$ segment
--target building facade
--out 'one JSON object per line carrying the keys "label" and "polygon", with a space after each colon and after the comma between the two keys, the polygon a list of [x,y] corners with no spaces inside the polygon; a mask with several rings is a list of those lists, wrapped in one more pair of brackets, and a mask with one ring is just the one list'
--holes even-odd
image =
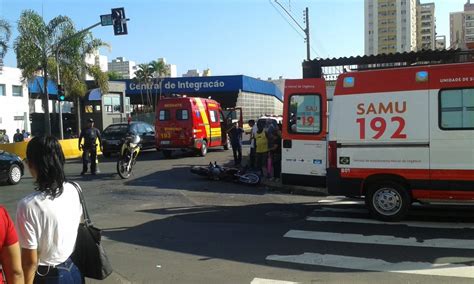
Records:
{"label": "building facade", "polygon": [[158,62],[163,62],[163,63],[165,69],[165,73],[163,77],[177,77],[177,66],[173,64],[169,64],[166,62],[166,58],[158,58]]}
{"label": "building facade", "polygon": [[132,79],[135,77],[135,73],[137,70],[136,62],[127,60],[123,57],[117,57],[117,58],[108,63],[108,71],[112,71],[117,73],[121,75],[124,79]]}
{"label": "building facade", "polygon": [[425,3],[421,4],[418,0],[417,7],[417,50],[436,50],[436,33],[435,10],[435,3]]}
{"label": "building facade", "polygon": [[467,2],[464,6],[464,11],[460,12],[456,12],[450,13],[450,47],[455,49],[459,48],[464,49],[474,49],[474,4],[467,0]]}
{"label": "building facade", "polygon": [[[102,72],[107,72],[108,70],[108,60],[107,56],[101,55],[98,50],[90,54],[87,54],[85,58],[85,62],[90,65],[95,65],[99,67]],[[93,77],[88,74],[86,76],[86,80],[93,80]]]}
{"label": "building facade", "polygon": [[444,36],[436,36],[436,49],[438,50],[442,50],[446,49],[446,36],[442,35]]}
{"label": "building facade", "polygon": [[408,52],[416,50],[417,41],[416,34],[416,30],[417,0],[365,0],[364,6],[365,16],[365,54],[369,55],[384,54],[400,52]]}
{"label": "building facade", "polygon": [[17,68],[7,67],[4,66],[2,72],[0,72],[0,129],[5,129],[11,143],[17,128],[18,129],[30,132],[29,109],[29,103],[28,88],[26,83],[22,81],[21,70]]}

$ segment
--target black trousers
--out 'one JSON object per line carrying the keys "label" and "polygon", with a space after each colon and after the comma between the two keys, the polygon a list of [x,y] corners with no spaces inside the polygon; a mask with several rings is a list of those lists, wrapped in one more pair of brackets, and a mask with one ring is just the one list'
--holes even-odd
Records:
{"label": "black trousers", "polygon": [[241,145],[232,145],[233,154],[234,158],[234,162],[236,165],[240,165],[242,160],[242,149]]}
{"label": "black trousers", "polygon": [[254,169],[255,168],[256,156],[256,148],[254,147],[252,148],[250,148],[250,158],[249,156],[250,164],[250,168]]}
{"label": "black trousers", "polygon": [[81,172],[86,173],[88,170],[88,164],[90,160],[91,167],[90,165],[91,173],[95,173],[96,171],[96,162],[97,152],[96,147],[86,147],[88,148],[83,148],[83,153],[82,157],[83,165],[83,171]]}

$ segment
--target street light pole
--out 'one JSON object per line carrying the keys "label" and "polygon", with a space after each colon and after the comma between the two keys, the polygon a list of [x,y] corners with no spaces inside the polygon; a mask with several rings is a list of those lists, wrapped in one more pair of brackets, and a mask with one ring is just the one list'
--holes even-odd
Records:
{"label": "street light pole", "polygon": [[63,140],[64,138],[63,125],[62,106],[62,100],[59,100],[59,86],[61,83],[60,79],[59,60],[59,45],[58,48],[56,50],[56,66],[57,78],[58,92],[59,110],[59,121],[60,135],[60,139]]}

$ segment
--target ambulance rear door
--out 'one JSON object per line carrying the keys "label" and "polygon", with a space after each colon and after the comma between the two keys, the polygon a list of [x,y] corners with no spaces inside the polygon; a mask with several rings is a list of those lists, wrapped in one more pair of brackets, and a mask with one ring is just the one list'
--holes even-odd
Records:
{"label": "ambulance rear door", "polygon": [[327,108],[326,87],[324,79],[310,79],[286,80],[285,85],[284,110],[284,116],[282,134],[282,182],[285,184],[300,185],[318,187],[324,187],[326,183],[327,151],[327,142],[326,138],[327,132]]}

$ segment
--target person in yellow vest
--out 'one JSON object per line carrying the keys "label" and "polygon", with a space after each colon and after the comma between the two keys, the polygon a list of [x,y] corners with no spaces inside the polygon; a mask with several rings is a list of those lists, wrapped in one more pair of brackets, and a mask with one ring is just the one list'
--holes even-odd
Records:
{"label": "person in yellow vest", "polygon": [[256,154],[256,168],[262,171],[262,176],[265,177],[267,172],[266,165],[267,165],[268,153],[269,149],[268,148],[269,143],[268,142],[268,135],[264,128],[265,128],[265,122],[261,123],[260,120],[257,124],[257,133],[255,134]]}

